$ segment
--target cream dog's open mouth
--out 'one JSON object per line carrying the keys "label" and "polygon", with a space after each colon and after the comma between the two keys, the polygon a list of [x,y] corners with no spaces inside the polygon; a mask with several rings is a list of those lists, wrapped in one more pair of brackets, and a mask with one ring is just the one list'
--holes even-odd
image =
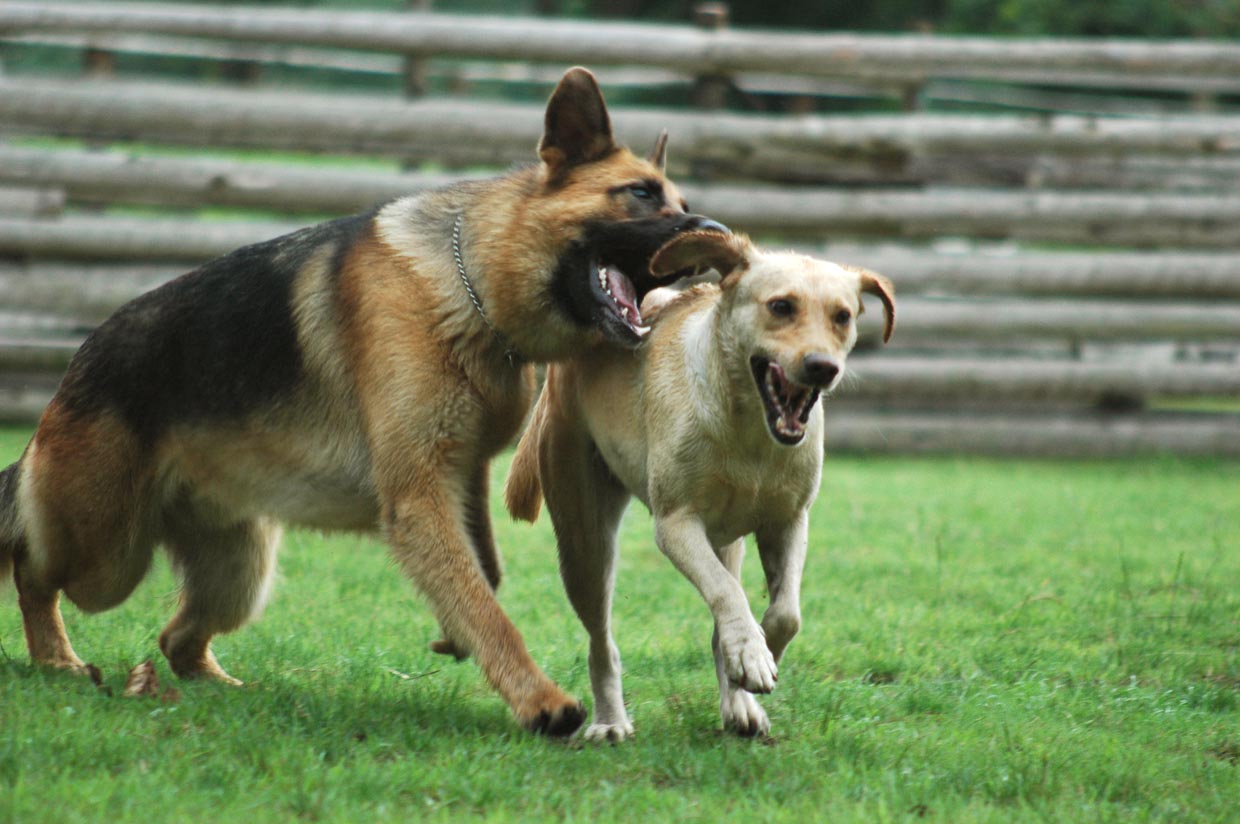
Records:
{"label": "cream dog's open mouth", "polygon": [[784,445],[796,445],[803,440],[811,411],[821,392],[817,387],[801,385],[789,380],[781,366],[772,359],[761,356],[753,356],[749,361],[765,411],[768,428],[774,438]]}

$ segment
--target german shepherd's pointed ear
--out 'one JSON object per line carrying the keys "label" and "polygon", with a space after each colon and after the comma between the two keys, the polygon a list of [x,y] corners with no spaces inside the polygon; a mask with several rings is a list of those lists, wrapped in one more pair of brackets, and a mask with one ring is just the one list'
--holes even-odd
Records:
{"label": "german shepherd's pointed ear", "polygon": [[657,139],[648,157],[649,162],[662,172],[666,172],[666,149],[668,137],[668,131],[664,129]]}
{"label": "german shepherd's pointed ear", "polygon": [[554,173],[569,166],[601,159],[616,150],[609,117],[601,91],[593,74],[584,68],[576,67],[566,71],[551,96],[546,109],[544,133],[538,151],[542,160]]}
{"label": "german shepherd's pointed ear", "polygon": [[727,286],[730,278],[733,283],[749,266],[749,254],[753,246],[746,236],[710,230],[699,230],[678,234],[660,248],[653,256],[649,266],[651,273],[657,277],[663,277],[699,267],[714,268],[722,277],[721,285]]}
{"label": "german shepherd's pointed ear", "polygon": [[860,292],[876,295],[882,303],[884,308],[884,321],[883,342],[888,343],[893,333],[895,322],[894,287],[890,280],[883,276],[864,268],[845,264],[845,268],[857,274],[860,279]]}

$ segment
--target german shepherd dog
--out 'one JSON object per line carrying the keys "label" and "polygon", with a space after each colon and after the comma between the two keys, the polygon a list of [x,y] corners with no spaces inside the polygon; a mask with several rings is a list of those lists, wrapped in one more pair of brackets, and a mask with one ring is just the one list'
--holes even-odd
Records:
{"label": "german shepherd dog", "polygon": [[[671,272],[692,264],[708,265],[724,276],[718,284],[702,284],[672,298],[673,289],[652,290],[642,308],[653,330],[636,355],[598,347],[569,362],[550,365],[533,417],[518,446],[506,487],[507,505],[514,517],[534,521],[544,494],[558,540],[562,575],[570,600],[590,635],[589,668],[596,707],[586,739],[621,741],[634,732],[623,703],[619,655],[610,630],[616,528],[631,496],[639,497],[654,514],[657,546],[700,591],[715,620],[713,647],[724,728],[749,736],[769,732],[769,719],[753,695],[774,689],[780,658],[800,626],[799,590],[807,546],[808,511],[818,492],[823,459],[823,411],[817,399],[837,386],[856,338],[862,291],[878,295],[885,309],[884,341],[893,333],[894,301],[891,283],[875,273],[790,253],[763,252],[739,235],[697,230],[674,237],[651,262],[653,272]],[[746,534],[755,534],[771,602],[760,624],[754,618],[739,580]]]}
{"label": "german shepherd dog", "polygon": [[30,657],[37,664],[80,671],[85,667],[66,636],[59,608],[60,592],[89,613],[124,601],[148,571],[156,545],[165,546],[182,584],[179,608],[158,639],[175,674],[237,683],[216,662],[209,641],[256,616],[270,591],[282,522],[332,530],[381,531],[399,565],[428,599],[444,635],[432,649],[474,658],[524,727],[549,735],[570,735],[584,719],[584,707],[541,672],[493,594],[501,575],[487,508],[489,461],[516,435],[533,396],[532,363],[560,360],[600,341],[634,347],[644,334],[638,301],[656,283],[646,267],[652,253],[677,232],[718,223],[686,213],[684,200],[664,174],[665,134],[645,159],[615,143],[607,110],[594,76],[580,68],[567,71],[548,101],[537,163],[500,177],[395,200],[364,214],[338,219],[234,251],[128,303],[97,328],[81,346],[20,460],[0,473],[0,575],[12,568]]}

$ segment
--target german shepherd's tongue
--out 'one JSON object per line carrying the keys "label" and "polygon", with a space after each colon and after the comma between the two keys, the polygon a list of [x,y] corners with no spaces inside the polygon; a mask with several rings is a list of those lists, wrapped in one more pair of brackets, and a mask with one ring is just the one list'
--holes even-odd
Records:
{"label": "german shepherd's tongue", "polygon": [[614,301],[621,312],[632,325],[640,326],[642,322],[640,311],[637,305],[637,297],[633,282],[617,268],[613,266],[607,266],[602,269],[601,273],[605,278],[604,288],[609,297]]}

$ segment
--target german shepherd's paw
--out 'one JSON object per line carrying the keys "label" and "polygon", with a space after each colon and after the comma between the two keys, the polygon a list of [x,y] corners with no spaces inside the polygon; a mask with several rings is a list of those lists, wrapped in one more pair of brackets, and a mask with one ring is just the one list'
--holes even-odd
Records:
{"label": "german shepherd's paw", "polygon": [[770,722],[765,712],[751,693],[741,689],[728,689],[721,697],[720,709],[724,729],[743,737],[753,737],[769,734]]}
{"label": "german shepherd's paw", "polygon": [[534,733],[551,737],[566,737],[572,735],[586,720],[586,710],[584,704],[578,699],[556,690],[557,695],[544,697],[537,707],[527,711],[516,713],[518,720],[524,728]]}
{"label": "german shepherd's paw", "polygon": [[584,739],[590,742],[598,742],[619,743],[634,735],[634,728],[631,722],[626,719],[618,723],[593,723],[585,730]]}
{"label": "german shepherd's paw", "polygon": [[730,682],[743,689],[755,693],[769,693],[774,689],[777,678],[777,665],[760,628],[754,623],[751,628],[743,630],[732,630],[722,629],[720,635],[720,649],[725,673]]}
{"label": "german shepherd's paw", "polygon": [[170,628],[165,630],[159,638],[159,645],[174,674],[185,680],[211,680],[232,686],[242,686],[243,682],[229,675],[219,664],[208,643],[195,635]]}
{"label": "german shepherd's paw", "polygon": [[454,642],[445,638],[430,642],[429,649],[436,654],[453,656],[457,662],[465,660],[469,657],[470,653],[465,649]]}

